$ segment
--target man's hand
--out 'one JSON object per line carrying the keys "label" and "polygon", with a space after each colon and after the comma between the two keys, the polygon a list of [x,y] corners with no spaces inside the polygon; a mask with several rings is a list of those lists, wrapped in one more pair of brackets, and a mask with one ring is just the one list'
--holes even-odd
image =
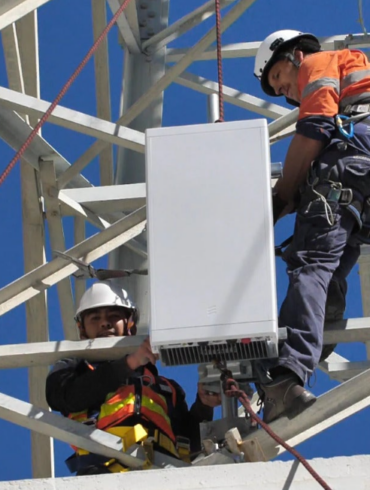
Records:
{"label": "man's hand", "polygon": [[135,370],[142,366],[143,366],[149,363],[155,364],[157,359],[158,359],[158,355],[153,354],[148,337],[134,353],[127,356],[127,364],[130,369]]}
{"label": "man's hand", "polygon": [[221,405],[221,395],[217,393],[213,393],[206,391],[206,390],[203,384],[199,383],[198,384],[198,395],[202,403],[207,406],[214,408],[220,405]]}

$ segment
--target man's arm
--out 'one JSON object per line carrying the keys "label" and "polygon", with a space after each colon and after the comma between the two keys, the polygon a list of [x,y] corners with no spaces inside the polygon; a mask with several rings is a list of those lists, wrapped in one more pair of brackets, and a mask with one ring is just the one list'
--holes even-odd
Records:
{"label": "man's arm", "polygon": [[177,401],[176,406],[173,411],[173,415],[171,421],[173,431],[176,436],[182,436],[188,438],[190,442],[191,453],[199,452],[201,450],[200,429],[199,425],[201,422],[213,420],[213,407],[220,404],[219,395],[207,395],[202,386],[203,385],[198,385],[198,392],[195,401],[189,411],[185,398],[185,394],[183,390],[175,381],[171,380],[171,381],[177,389]]}
{"label": "man's arm", "polygon": [[108,393],[113,392],[121,385],[122,385],[127,377],[134,375],[134,371],[129,368],[127,364],[127,357],[119,360],[99,363],[94,369],[87,361],[79,359],[64,359],[57,362],[52,370],[49,374],[46,381],[46,398],[49,405],[52,409],[60,412],[65,415],[76,412],[100,406],[104,401]]}
{"label": "man's arm", "polygon": [[49,406],[65,415],[70,413],[98,407],[104,402],[107,395],[115,391],[126,382],[127,378],[134,376],[137,369],[149,362],[155,364],[156,356],[152,353],[148,337],[135,352],[119,360],[101,362],[94,367],[85,360],[77,359],[65,359],[58,361],[47,377],[46,386],[46,398]]}
{"label": "man's arm", "polygon": [[306,137],[300,134],[296,134],[292,140],[287,153],[283,171],[283,175],[276,184],[274,191],[280,201],[281,211],[278,217],[282,216],[285,207],[281,203],[285,203],[286,206],[292,203],[300,185],[304,182],[312,161],[318,156],[324,147],[324,142]]}

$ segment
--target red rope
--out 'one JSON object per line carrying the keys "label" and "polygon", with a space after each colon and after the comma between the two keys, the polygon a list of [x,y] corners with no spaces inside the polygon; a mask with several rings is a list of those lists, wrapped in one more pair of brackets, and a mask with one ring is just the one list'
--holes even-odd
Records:
{"label": "red rope", "polygon": [[219,119],[215,122],[224,122],[224,110],[223,87],[223,80],[222,57],[222,53],[221,48],[222,50],[221,33],[221,13],[220,0],[215,0],[216,29],[216,34],[217,58],[218,80],[219,94],[218,92],[219,102]]}
{"label": "red rope", "polygon": [[240,402],[244,407],[254,421],[260,425],[267,433],[267,434],[294,456],[307,470],[316,481],[326,490],[333,490],[328,485],[318,474],[301,454],[288,444],[279,436],[252,410],[249,399],[243,391],[239,389],[237,382],[234,379],[230,378],[225,380],[225,385],[228,389],[225,390],[225,395],[233,397],[237,397]]}
{"label": "red rope", "polygon": [[0,176],[0,185],[3,183],[8,175],[30,144],[39,130],[47,120],[53,111],[87,63],[95,52],[112,27],[131,0],[126,0],[119,8],[110,21],[96,40],[80,64],[54,100],[48,109],[33,129],[26,140]]}

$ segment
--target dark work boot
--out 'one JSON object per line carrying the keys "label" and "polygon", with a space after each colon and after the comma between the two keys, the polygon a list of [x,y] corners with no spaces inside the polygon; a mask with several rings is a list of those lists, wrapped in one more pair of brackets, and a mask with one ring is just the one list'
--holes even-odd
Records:
{"label": "dark work boot", "polygon": [[279,376],[270,383],[261,386],[264,393],[264,406],[263,421],[269,423],[284,415],[291,419],[298,415],[310,406],[316,401],[316,397],[301,385],[297,376],[293,373],[285,374]]}

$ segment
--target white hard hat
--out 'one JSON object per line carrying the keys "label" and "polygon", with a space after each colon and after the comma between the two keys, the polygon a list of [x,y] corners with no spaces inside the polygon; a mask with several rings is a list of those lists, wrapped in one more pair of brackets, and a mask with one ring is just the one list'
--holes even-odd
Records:
{"label": "white hard hat", "polygon": [[82,297],[76,312],[76,319],[78,319],[83,312],[94,308],[113,306],[123,307],[131,310],[135,312],[136,308],[134,304],[129,297],[127,292],[111,280],[106,280],[104,281],[96,282],[87,290],[85,292]]}
{"label": "white hard hat", "polygon": [[302,39],[309,39],[318,43],[318,50],[320,46],[318,39],[314,35],[294,30],[280,30],[269,35],[261,44],[256,55],[254,73],[256,77],[260,80],[263,91],[269,95],[276,96],[274,91],[268,82],[268,73],[271,68],[278,59],[279,55],[282,54],[287,43],[294,40],[297,42]]}

